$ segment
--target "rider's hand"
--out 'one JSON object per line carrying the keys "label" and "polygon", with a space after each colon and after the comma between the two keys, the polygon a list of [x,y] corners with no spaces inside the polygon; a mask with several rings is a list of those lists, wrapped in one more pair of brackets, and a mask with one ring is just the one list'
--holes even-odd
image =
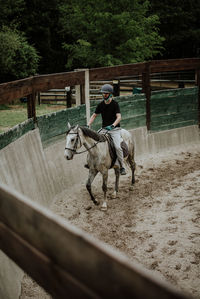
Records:
{"label": "rider's hand", "polygon": [[113,125],[109,125],[111,126],[106,126],[105,129],[109,131],[115,128],[115,126]]}

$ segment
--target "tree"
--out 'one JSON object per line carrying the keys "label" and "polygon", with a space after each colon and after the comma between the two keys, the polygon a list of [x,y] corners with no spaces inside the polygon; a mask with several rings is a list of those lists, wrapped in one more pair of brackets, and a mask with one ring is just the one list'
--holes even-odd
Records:
{"label": "tree", "polygon": [[12,30],[7,27],[3,27],[0,33],[0,78],[1,82],[23,78],[27,77],[36,73],[39,61],[39,57],[34,47],[28,44],[25,38],[21,33],[16,30]]}
{"label": "tree", "polygon": [[0,31],[3,26],[18,30],[18,32],[23,32],[23,34],[26,38],[26,40],[29,44],[35,47],[41,58],[38,70],[39,73],[47,73],[63,71],[65,70],[64,61],[64,55],[66,55],[62,47],[62,41],[59,36],[59,29],[58,25],[59,11],[58,7],[64,0],[45,0],[41,1],[37,0],[11,0],[3,1],[5,0],[0,0]]}
{"label": "tree", "polygon": [[24,16],[21,22],[20,30],[26,33],[27,40],[36,47],[38,52],[41,57],[39,68],[39,73],[48,73],[64,71],[65,70],[64,63],[64,56],[65,54],[62,48],[62,41],[60,37],[59,18],[59,6],[64,0],[30,0],[24,0],[25,4],[24,12]]}
{"label": "tree", "polygon": [[0,0],[0,27],[1,29],[4,25],[5,26],[12,28],[14,27],[16,28],[20,23],[23,17],[24,7],[24,0]]}
{"label": "tree", "polygon": [[100,1],[88,0],[71,0],[60,6],[60,12],[61,14],[60,21],[62,28],[63,37],[65,40],[63,46],[67,53],[68,59],[66,66],[69,69],[84,67],[89,67],[108,66],[120,64],[133,63],[150,59],[161,51],[163,38],[159,35],[158,30],[159,18],[153,14],[147,17],[147,13],[149,5],[149,1],[129,0],[121,0],[117,2],[113,0],[109,1],[104,0]]}
{"label": "tree", "polygon": [[20,32],[20,27],[23,19],[25,6],[25,0],[0,0],[0,8],[1,6],[0,15],[0,81],[3,82],[22,78],[27,77],[36,73],[38,67],[39,61],[39,57],[36,50],[27,40],[24,33]]}
{"label": "tree", "polygon": [[164,48],[166,49],[163,53],[164,58],[178,58],[195,57],[200,54],[199,52],[200,50],[200,1],[192,0],[164,0],[166,1],[151,0],[151,11],[159,16],[160,20],[160,31],[161,35],[165,37]]}

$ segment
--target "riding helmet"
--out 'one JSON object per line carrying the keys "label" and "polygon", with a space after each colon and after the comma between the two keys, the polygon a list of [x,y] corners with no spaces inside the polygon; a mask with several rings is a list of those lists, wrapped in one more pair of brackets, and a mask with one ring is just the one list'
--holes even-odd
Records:
{"label": "riding helmet", "polygon": [[104,84],[101,89],[101,93],[107,93],[112,94],[113,92],[113,87],[109,84]]}

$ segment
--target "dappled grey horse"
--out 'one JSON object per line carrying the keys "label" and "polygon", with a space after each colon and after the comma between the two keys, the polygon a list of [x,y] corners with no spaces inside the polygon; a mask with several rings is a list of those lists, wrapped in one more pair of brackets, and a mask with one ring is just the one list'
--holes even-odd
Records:
{"label": "dappled grey horse", "polygon": [[[113,165],[111,156],[109,148],[109,139],[105,136],[108,134],[100,134],[95,131],[88,128],[77,125],[72,128],[68,122],[68,130],[66,134],[66,144],[65,148],[64,155],[67,160],[73,159],[74,155],[79,153],[88,152],[87,160],[89,168],[89,174],[87,182],[86,187],[94,204],[98,205],[99,203],[95,198],[92,191],[91,184],[99,171],[102,175],[103,180],[102,189],[104,193],[104,200],[101,209],[103,210],[107,210],[107,189],[108,171],[112,166],[114,169],[116,178],[115,183],[115,190],[112,196],[114,198],[116,198],[118,190],[120,171],[118,166]],[[121,133],[123,140],[127,146],[127,156],[125,159],[130,167],[132,171],[132,177],[131,184],[133,185],[135,182],[134,173],[135,169],[134,152],[134,147],[131,135],[127,130],[121,128]],[[81,152],[76,151],[84,145],[85,150]]]}

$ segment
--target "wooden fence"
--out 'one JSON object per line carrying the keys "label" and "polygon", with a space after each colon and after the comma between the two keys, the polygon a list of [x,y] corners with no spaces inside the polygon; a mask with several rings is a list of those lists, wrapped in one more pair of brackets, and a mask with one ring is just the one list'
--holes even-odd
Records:
{"label": "wooden fence", "polygon": [[[143,92],[142,91],[142,81],[140,76],[136,76],[128,78],[118,80],[96,81],[90,81],[90,100],[98,100],[102,99],[102,96],[100,90],[103,84],[108,83],[113,85],[114,89],[113,96],[125,96]],[[194,87],[195,83],[194,76],[194,72],[186,71],[187,72],[160,73],[151,75],[151,90],[161,90],[165,89],[186,88]],[[40,104],[57,104],[65,105],[70,108],[72,104],[77,106],[76,99],[76,88],[72,87],[67,87],[64,89],[51,89],[47,91],[43,92],[38,92],[37,97],[37,102]],[[83,93],[80,102],[84,103]]]}
{"label": "wooden fence", "polygon": [[17,98],[27,96],[28,100],[27,104],[28,118],[32,118],[36,121],[35,99],[38,92],[56,88],[63,88],[67,86],[76,86],[77,103],[81,104],[81,94],[84,95],[86,107],[87,121],[90,117],[89,113],[90,109],[89,92],[89,85],[90,81],[109,80],[119,80],[128,76],[133,76],[137,75],[142,77],[142,89],[146,96],[146,121],[147,129],[150,130],[151,116],[150,109],[151,87],[151,74],[166,72],[194,70],[195,74],[196,85],[199,87],[198,97],[199,115],[199,127],[200,125],[200,58],[188,58],[186,59],[162,60],[140,63],[124,65],[83,70],[79,70],[72,72],[61,73],[55,74],[34,76],[29,78],[6,83],[0,84],[0,104],[5,104],[10,102]]}
{"label": "wooden fence", "polygon": [[[47,91],[43,92],[39,92],[37,95],[39,104],[43,104],[47,103],[54,104],[58,104],[60,101],[62,105],[66,105],[69,109],[74,103],[77,107],[76,98],[76,88],[72,87],[67,87],[64,89],[51,89]],[[98,99],[102,98],[102,96],[100,92],[100,88],[102,84],[103,83],[98,82],[98,84],[93,85],[90,81],[90,91],[89,89],[90,96],[90,100],[94,99]],[[80,102],[84,104],[84,101],[83,96]]]}
{"label": "wooden fence", "polygon": [[10,188],[0,183],[0,249],[12,259],[49,293],[55,298],[134,298],[141,299],[146,298],[153,299],[158,298],[183,299],[189,298],[168,284],[158,278],[153,276],[151,272],[132,262],[127,258],[123,256],[99,241],[94,239],[84,232],[74,227],[67,222],[56,216],[50,211],[15,191],[11,191]]}

